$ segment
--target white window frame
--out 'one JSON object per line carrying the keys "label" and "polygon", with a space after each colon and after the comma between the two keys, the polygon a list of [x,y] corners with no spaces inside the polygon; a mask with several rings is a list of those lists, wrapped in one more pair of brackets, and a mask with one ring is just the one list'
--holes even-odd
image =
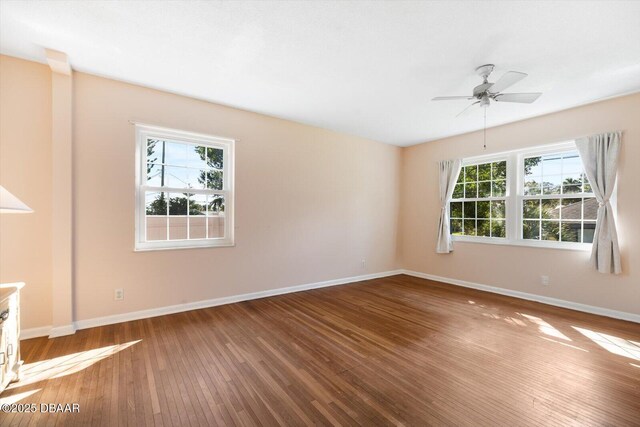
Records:
{"label": "white window frame", "polygon": [[450,216],[450,203],[456,201],[480,201],[487,200],[491,201],[498,200],[505,200],[505,238],[499,237],[458,235],[452,236],[454,240],[490,243],[499,244],[505,244],[509,238],[509,231],[510,197],[512,193],[511,177],[509,175],[509,171],[511,167],[510,161],[510,157],[508,153],[498,153],[496,154],[478,156],[471,158],[463,159],[462,162],[461,174],[465,168],[463,167],[489,163],[506,161],[507,164],[506,187],[505,195],[501,197],[479,198],[472,198],[452,199],[447,207]]}
{"label": "white window frame", "polygon": [[[522,246],[532,247],[590,251],[592,247],[591,243],[568,242],[522,239],[522,202],[525,197],[524,192],[524,172],[523,163],[525,158],[541,155],[546,155],[576,150],[575,140],[539,146],[499,153],[463,159],[462,165],[465,166],[496,161],[507,160],[507,185],[505,213],[506,225],[506,238],[496,238],[490,237],[457,235],[451,236],[454,241],[464,242]],[[615,213],[617,188],[616,186],[611,201]],[[561,195],[541,195],[534,198],[559,198]],[[580,198],[586,195],[592,196],[592,193],[576,193],[573,197]],[[451,209],[449,203],[446,209]]]}
{"label": "white window frame", "polygon": [[[226,247],[234,246],[234,178],[235,140],[226,138],[138,123],[135,123],[135,244],[134,251],[141,251],[181,249],[193,248]],[[216,238],[146,241],[146,212],[145,191],[153,191],[169,193],[220,194],[224,196],[225,207],[224,212],[224,238]],[[147,138],[158,139],[187,144],[217,148],[223,150],[223,190],[199,189],[192,189],[150,186],[146,185],[147,164]]]}

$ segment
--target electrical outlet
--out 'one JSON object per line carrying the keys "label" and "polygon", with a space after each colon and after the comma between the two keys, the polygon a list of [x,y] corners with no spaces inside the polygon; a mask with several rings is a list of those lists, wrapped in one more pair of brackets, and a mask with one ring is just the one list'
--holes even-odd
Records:
{"label": "electrical outlet", "polygon": [[363,258],[361,260],[361,268],[364,269],[365,269],[366,265],[366,260],[367,259]]}
{"label": "electrical outlet", "polygon": [[124,298],[124,290],[120,288],[121,289],[115,289],[114,298],[116,300],[123,300]]}
{"label": "electrical outlet", "polygon": [[547,286],[550,284],[550,280],[549,276],[545,275],[541,275],[540,277],[540,281],[541,285]]}

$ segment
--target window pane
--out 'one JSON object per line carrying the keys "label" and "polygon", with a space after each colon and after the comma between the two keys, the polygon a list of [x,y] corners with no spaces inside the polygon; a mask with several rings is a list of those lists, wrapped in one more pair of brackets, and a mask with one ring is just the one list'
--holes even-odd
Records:
{"label": "window pane", "polygon": [[451,222],[451,234],[454,235],[458,235],[463,234],[462,231],[462,220],[460,219],[452,219]]}
{"label": "window pane", "polygon": [[576,199],[573,198],[569,199],[562,199],[562,220],[571,219],[578,220],[582,219],[582,199],[576,198]]}
{"label": "window pane", "polygon": [[491,233],[490,222],[489,220],[478,220],[477,223],[477,235],[480,236],[490,237]]}
{"label": "window pane", "polygon": [[210,146],[207,150],[207,163],[208,167],[218,169],[223,169],[223,164],[224,156],[223,158],[224,151],[219,148],[211,148]]}
{"label": "window pane", "polygon": [[491,204],[491,217],[494,218],[505,218],[505,201],[501,200],[499,201],[492,201]]}
{"label": "window pane", "polygon": [[189,169],[189,183],[191,186],[191,188],[195,188],[202,189],[210,188],[208,182],[209,176],[208,178],[209,171],[207,170]]}
{"label": "window pane", "polygon": [[476,202],[464,202],[464,218],[476,218]]}
{"label": "window pane", "polygon": [[593,191],[590,184],[588,179],[586,176],[586,174],[582,174],[582,179],[584,183],[583,192],[588,193],[592,193]]}
{"label": "window pane", "polygon": [[450,205],[450,217],[453,218],[462,218],[462,202],[452,202]]}
{"label": "window pane", "polygon": [[540,221],[523,220],[523,239],[528,239],[539,240],[540,232]]}
{"label": "window pane", "polygon": [[560,219],[560,199],[543,199],[541,203],[541,217],[544,219]]}
{"label": "window pane", "polygon": [[162,176],[163,166],[156,164],[147,164],[147,184],[145,185],[159,187],[163,185]]}
{"label": "window pane", "polygon": [[209,195],[207,199],[207,204],[208,202],[207,209],[208,215],[217,214],[223,214],[225,209],[225,203],[223,195]]}
{"label": "window pane", "polygon": [[147,241],[160,240],[167,240],[167,216],[147,216],[147,226],[146,230],[147,234]]}
{"label": "window pane", "polygon": [[465,198],[476,198],[477,196],[477,183],[473,182],[475,183],[466,183],[465,186]]}
{"label": "window pane", "polygon": [[169,240],[182,240],[187,239],[187,216],[169,216]]}
{"label": "window pane", "polygon": [[523,218],[536,218],[534,219],[540,218],[540,199],[535,199],[533,200],[523,200]]}
{"label": "window pane", "polygon": [[189,217],[188,221],[189,233],[189,239],[199,239],[206,238],[206,220],[205,213],[206,215],[207,196],[202,194],[189,194]]}
{"label": "window pane", "polygon": [[583,204],[584,220],[597,220],[597,212],[599,205],[595,198],[585,198]]}
{"label": "window pane", "polygon": [[206,238],[206,216],[202,215],[203,216],[191,216],[188,218],[189,234],[189,239],[202,239]]}
{"label": "window pane", "polygon": [[171,193],[169,200],[169,240],[183,239],[187,239],[187,214],[188,198],[183,194]]}
{"label": "window pane", "polygon": [[176,188],[193,188],[193,185],[191,185],[189,174],[190,170],[184,167],[164,166],[164,182],[165,186]]}
{"label": "window pane", "polygon": [[474,166],[467,166],[464,168],[465,172],[465,181],[468,182],[473,182],[477,181],[477,165],[472,165]]}
{"label": "window pane", "polygon": [[454,190],[452,198],[455,199],[460,199],[464,197],[464,184],[456,184],[454,188]]}
{"label": "window pane", "polygon": [[490,216],[490,202],[488,201],[478,201],[476,206],[477,212],[477,218],[487,218],[487,220]]}
{"label": "window pane", "polygon": [[478,185],[478,197],[481,198],[487,198],[491,197],[491,184],[490,180],[485,182],[479,182]]}
{"label": "window pane", "polygon": [[578,193],[582,192],[582,185],[581,174],[571,174],[570,175],[564,174],[563,175],[564,178],[562,183],[563,187],[563,194],[574,193]]}
{"label": "window pane", "polygon": [[146,215],[160,215],[164,216],[167,215],[167,205],[166,194],[163,192],[146,192],[145,197],[145,209]]}
{"label": "window pane", "polygon": [[[207,188],[211,189],[222,190],[223,188],[223,172],[220,170],[211,170],[206,172],[206,178]],[[204,179],[205,172],[202,170],[201,175],[202,179]]]}
{"label": "window pane", "polygon": [[537,195],[541,194],[541,182],[536,180],[536,179],[531,178],[526,182],[525,183],[524,190],[524,194],[527,195]]}
{"label": "window pane", "polygon": [[560,175],[562,172],[562,158],[558,155],[554,154],[552,155],[548,155],[543,157],[542,162],[542,174],[545,178],[551,175]]}
{"label": "window pane", "polygon": [[563,221],[561,227],[561,240],[568,242],[580,242],[581,230],[581,222],[577,221]]}
{"label": "window pane", "polygon": [[579,173],[583,171],[583,165],[578,153],[572,153],[567,155],[563,156],[563,174],[567,175],[574,173]]}
{"label": "window pane", "polygon": [[197,216],[206,214],[206,207],[207,199],[206,195],[202,194],[189,194],[189,203],[188,208],[190,216]]}
{"label": "window pane", "polygon": [[167,203],[165,193],[159,192],[146,192],[145,197],[145,215],[146,224],[145,228],[147,241],[167,240]]}
{"label": "window pane", "polygon": [[504,180],[498,180],[492,182],[493,193],[493,197],[501,197],[505,196],[506,192],[506,181]]}
{"label": "window pane", "polygon": [[561,176],[559,175],[550,176],[544,175],[543,188],[543,194],[547,195],[552,194],[560,194],[561,188]]}
{"label": "window pane", "polygon": [[559,241],[559,221],[542,221],[542,235],[541,239],[544,240]]}
{"label": "window pane", "polygon": [[187,162],[187,149],[189,145],[175,142],[163,141],[160,144],[164,143],[165,151],[165,158],[164,163],[168,165],[177,166],[186,166]]}
{"label": "window pane", "polygon": [[532,177],[537,179],[542,176],[542,168],[541,166],[542,158],[538,156],[539,157],[533,157],[524,159],[524,167],[525,179],[528,180]]}
{"label": "window pane", "polygon": [[208,238],[224,238],[225,216],[224,212],[225,208],[224,197],[221,195],[209,195],[207,201],[207,218]]}
{"label": "window pane", "polygon": [[506,173],[507,165],[506,161],[502,161],[500,162],[496,162],[492,163],[492,179],[506,179]]}
{"label": "window pane", "polygon": [[146,241],[152,241],[167,240],[167,216],[146,216]]}
{"label": "window pane", "polygon": [[586,243],[592,243],[596,226],[596,223],[591,221],[585,221],[583,224],[583,242]]}
{"label": "window pane", "polygon": [[476,227],[475,220],[471,219],[472,220],[464,220],[464,234],[466,235],[475,236],[476,234]]}
{"label": "window pane", "polygon": [[506,236],[505,221],[503,220],[491,220],[492,237],[505,238]]}
{"label": "window pane", "polygon": [[169,215],[182,215],[186,216],[187,214],[188,199],[186,195],[182,194],[175,193],[171,193],[169,200]]}
{"label": "window pane", "polygon": [[208,168],[206,158],[206,153],[207,147],[191,145],[186,145],[186,154],[185,165],[191,168],[199,169],[203,169]]}
{"label": "window pane", "polygon": [[159,140],[155,139],[147,138],[147,148],[146,153],[147,159],[147,163],[155,163],[161,161],[161,156],[162,144]]}
{"label": "window pane", "polygon": [[482,164],[478,166],[478,181],[487,181],[491,180],[491,163],[485,163],[487,164]]}

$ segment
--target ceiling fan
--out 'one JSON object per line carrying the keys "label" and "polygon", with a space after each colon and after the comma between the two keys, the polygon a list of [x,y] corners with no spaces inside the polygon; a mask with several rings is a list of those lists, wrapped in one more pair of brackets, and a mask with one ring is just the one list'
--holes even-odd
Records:
{"label": "ceiling fan", "polygon": [[483,83],[473,88],[473,96],[452,96],[436,97],[432,99],[433,101],[452,100],[476,100],[457,115],[457,117],[470,112],[481,107],[489,107],[491,100],[498,102],[533,103],[543,93],[502,93],[503,90],[511,86],[526,77],[526,73],[511,71],[504,74],[499,80],[493,83],[487,81],[494,68],[494,64],[487,64],[476,68],[476,73],[483,79]]}

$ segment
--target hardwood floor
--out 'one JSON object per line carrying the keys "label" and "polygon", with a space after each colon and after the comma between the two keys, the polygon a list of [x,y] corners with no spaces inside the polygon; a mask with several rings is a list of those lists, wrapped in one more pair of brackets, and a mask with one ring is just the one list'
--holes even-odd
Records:
{"label": "hardwood floor", "polygon": [[79,403],[80,413],[0,414],[0,425],[264,425],[468,425],[472,426],[521,425],[640,425],[640,325],[401,275],[386,278],[78,331],[75,335],[53,339],[39,338],[21,342],[25,365],[22,379],[0,396],[4,402],[21,398],[18,403]]}

